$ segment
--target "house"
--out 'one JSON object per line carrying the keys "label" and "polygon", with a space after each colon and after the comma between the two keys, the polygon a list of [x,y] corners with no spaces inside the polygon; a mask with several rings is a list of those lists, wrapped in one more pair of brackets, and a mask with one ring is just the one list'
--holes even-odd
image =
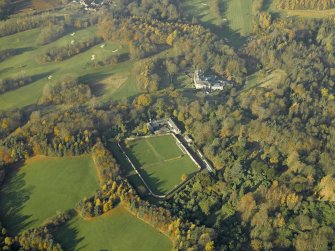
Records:
{"label": "house", "polygon": [[200,89],[212,91],[217,90],[223,90],[225,85],[230,83],[228,81],[228,80],[219,79],[219,77],[215,75],[205,75],[205,73],[201,70],[196,70],[194,74],[194,84],[196,89]]}

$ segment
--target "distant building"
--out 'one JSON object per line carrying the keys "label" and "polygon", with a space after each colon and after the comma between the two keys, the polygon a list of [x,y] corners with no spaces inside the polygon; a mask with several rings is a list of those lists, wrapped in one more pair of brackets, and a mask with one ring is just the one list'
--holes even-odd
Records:
{"label": "distant building", "polygon": [[157,134],[167,133],[172,132],[176,134],[180,134],[181,132],[181,131],[175,123],[170,117],[169,119],[167,119],[153,120],[148,123],[147,122],[147,127],[150,132]]}
{"label": "distant building", "polygon": [[210,75],[206,76],[202,70],[196,70],[194,74],[194,84],[196,89],[202,89],[211,91],[218,90],[223,90],[225,85],[230,83],[228,81],[228,80],[219,79],[216,75]]}

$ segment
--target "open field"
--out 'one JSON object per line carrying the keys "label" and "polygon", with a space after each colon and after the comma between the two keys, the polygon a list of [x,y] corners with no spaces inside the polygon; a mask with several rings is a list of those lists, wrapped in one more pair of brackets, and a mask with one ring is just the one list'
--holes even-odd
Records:
{"label": "open field", "polygon": [[168,251],[172,249],[172,243],[168,238],[149,225],[131,215],[124,209],[120,207],[112,210],[110,213],[91,220],[86,221],[77,216],[74,218],[67,224],[61,227],[55,234],[56,239],[62,246],[66,250],[79,250],[83,251],[100,250],[115,250],[130,251],[134,250],[141,251],[154,251],[158,250],[163,251]]}
{"label": "open field", "polygon": [[[210,9],[210,1],[198,0],[184,0],[182,5],[190,17],[197,17],[201,24],[210,29],[222,38],[226,38],[228,43],[232,46],[237,47],[242,45],[244,41],[246,36],[250,35],[252,31],[252,0],[221,0],[221,10],[222,20],[218,20],[218,18],[213,16]],[[222,25],[217,25],[222,22]]]}
{"label": "open field", "polygon": [[92,195],[99,186],[98,180],[91,156],[55,158],[38,156],[28,160],[26,164],[16,170],[10,172],[3,185],[0,193],[1,217],[2,222],[8,229],[10,233],[16,233],[29,228],[38,226],[44,222],[47,218],[54,216],[57,211],[64,211],[75,207],[76,203],[84,197]]}
{"label": "open field", "polygon": [[[197,167],[190,157],[186,154],[178,147],[174,138],[168,134],[164,136],[155,136],[148,138],[142,138],[127,142],[127,154],[133,162],[152,191],[157,195],[164,195],[176,186],[181,183],[181,176],[184,174],[189,175],[197,171]],[[135,175],[132,171],[128,175]]]}
{"label": "open field", "polygon": [[[95,85],[106,80],[114,75],[121,76],[126,80],[121,83],[109,84],[106,88],[105,84],[100,85],[101,90],[94,88],[93,93],[103,99],[120,99],[134,96],[140,92],[134,78],[130,76],[134,62],[127,60],[114,65],[91,67],[87,65],[91,60],[91,55],[95,55],[97,60],[102,60],[109,56],[117,54],[121,55],[125,55],[129,52],[127,46],[108,42],[102,49],[100,44],[93,47],[88,50],[61,62],[56,62],[41,64],[36,61],[36,56],[49,48],[63,46],[69,44],[72,40],[81,41],[86,39],[95,35],[96,27],[89,27],[89,28],[76,31],[74,38],[68,34],[57,40],[44,46],[37,46],[36,39],[41,29],[35,29],[0,38],[1,49],[20,48],[20,54],[10,58],[0,63],[0,79],[17,76],[34,76],[34,82],[28,85],[12,91],[0,95],[0,105],[2,109],[21,108],[37,103],[42,93],[43,87],[48,82],[57,80],[65,75],[70,75],[78,77],[80,81],[91,85]],[[50,75],[54,76],[52,80],[46,79]]]}
{"label": "open field", "polygon": [[234,31],[238,33],[243,36],[245,36],[249,35],[252,31],[252,0],[228,0],[226,15],[225,15],[228,20],[229,24],[229,27]]}

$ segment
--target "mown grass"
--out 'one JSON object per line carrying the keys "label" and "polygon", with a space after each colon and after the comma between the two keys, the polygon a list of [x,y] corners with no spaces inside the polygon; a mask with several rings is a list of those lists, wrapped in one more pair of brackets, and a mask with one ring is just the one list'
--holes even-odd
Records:
{"label": "mown grass", "polygon": [[[36,104],[41,96],[44,85],[50,82],[55,81],[65,75],[71,75],[79,78],[81,82],[93,85],[104,79],[116,74],[123,74],[130,77],[134,62],[127,60],[114,65],[100,66],[92,67],[87,65],[91,62],[91,55],[94,54],[97,60],[102,60],[109,56],[117,54],[122,55],[128,53],[128,47],[123,45],[109,42],[105,43],[105,47],[101,49],[101,44],[93,47],[88,50],[61,62],[54,62],[42,64],[38,63],[36,59],[37,55],[50,48],[63,46],[71,43],[72,40],[78,41],[82,41],[95,35],[96,27],[88,27],[90,28],[76,31],[74,38],[68,34],[50,44],[43,46],[36,45],[36,39],[41,29],[34,29],[9,36],[0,38],[1,49],[18,48],[23,52],[0,63],[0,79],[18,76],[35,76],[35,81],[28,85],[18,89],[0,95],[0,105],[2,109],[21,108],[31,105]],[[117,90],[110,88],[101,94],[102,98],[106,99],[119,99],[131,97],[139,93],[140,91],[134,78],[129,77],[127,81],[121,86]],[[52,75],[52,80],[47,79],[48,75]]]}
{"label": "mown grass", "polygon": [[[190,175],[196,171],[197,171],[197,167],[188,155],[182,152],[176,144],[175,140],[172,136],[168,135],[166,136],[155,136],[148,138],[143,138],[127,143],[127,153],[133,162],[137,167],[143,178],[154,193],[158,195],[163,195],[167,193],[182,182],[181,178],[183,174]],[[136,175],[130,169],[129,176]],[[138,180],[134,180],[135,185],[139,185]]]}
{"label": "mown grass", "polygon": [[55,234],[55,238],[62,246],[66,250],[79,250],[83,251],[100,250],[114,250],[131,251],[135,250],[140,251],[154,251],[158,250],[163,251],[168,251],[172,249],[172,243],[168,238],[149,225],[133,216],[121,207],[111,210],[111,213],[87,221],[77,216],[68,223],[60,228]]}
{"label": "mown grass", "polygon": [[55,215],[57,211],[61,211],[68,210],[75,207],[76,203],[86,196],[91,196],[99,186],[98,180],[93,162],[90,156],[56,158],[38,156],[29,160],[23,166],[11,171],[5,181],[0,192],[0,209],[2,222],[12,235],[24,230],[41,225],[46,219]]}
{"label": "mown grass", "polygon": [[238,47],[242,45],[245,41],[245,37],[251,34],[252,30],[252,0],[222,0],[220,5],[222,20],[218,20],[218,17],[213,16],[212,12],[210,10],[210,1],[198,0],[186,0],[182,2],[182,6],[189,17],[196,17],[201,24],[210,29],[220,37],[225,38],[230,45],[234,47]]}
{"label": "mown grass", "polygon": [[228,23],[231,29],[236,32],[243,36],[249,36],[252,31],[252,0],[228,0],[226,15],[227,20],[228,18]]}

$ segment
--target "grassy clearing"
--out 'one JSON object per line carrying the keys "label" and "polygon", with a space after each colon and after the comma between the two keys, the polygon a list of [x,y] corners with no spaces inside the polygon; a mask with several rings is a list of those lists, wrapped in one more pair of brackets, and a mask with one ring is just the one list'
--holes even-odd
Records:
{"label": "grassy clearing", "polygon": [[286,74],[285,72],[279,69],[274,70],[268,73],[262,74],[259,72],[257,72],[249,76],[244,87],[241,91],[241,93],[246,93],[254,88],[259,87],[275,89],[279,84],[283,84],[284,79],[285,81]]}
{"label": "grassy clearing", "polygon": [[49,48],[63,46],[71,43],[72,40],[81,41],[93,36],[97,27],[88,27],[90,28],[76,31],[74,38],[68,34],[52,43],[44,46],[37,46],[36,39],[40,31],[39,29],[35,29],[5,37],[0,38],[0,44],[2,49],[16,48],[20,48],[21,53],[0,63],[0,79],[20,75],[35,76],[35,81],[27,86],[8,92],[0,96],[0,105],[2,109],[21,108],[31,105],[36,104],[42,93],[43,87],[46,83],[51,81],[46,78],[50,75],[54,76],[52,82],[66,75],[78,76],[81,82],[93,85],[101,81],[114,75],[123,75],[127,80],[116,88],[104,88],[102,85],[102,90],[96,90],[103,99],[120,99],[134,96],[140,92],[140,91],[133,77],[129,77],[133,66],[134,62],[128,60],[115,65],[109,65],[102,67],[90,67],[86,65],[91,61],[91,55],[94,54],[97,60],[102,60],[109,56],[116,54],[122,55],[129,52],[127,46],[108,42],[103,49],[100,45],[95,46],[88,50],[64,61],[41,64],[36,62],[36,56]]}
{"label": "grassy clearing", "polygon": [[243,36],[245,36],[249,35],[252,31],[252,0],[228,0],[226,15],[226,19],[227,18],[229,23],[229,27],[234,31],[238,33]]}
{"label": "grassy clearing", "polygon": [[[209,1],[199,0],[186,0],[182,2],[182,6],[186,12],[190,17],[197,17],[201,24],[210,29],[222,38],[226,38],[228,43],[232,46],[237,47],[241,46],[245,42],[245,37],[249,35],[252,31],[252,0],[221,0],[221,4],[222,20],[218,20],[218,18],[214,17],[210,10]],[[222,28],[216,24],[223,23]]]}
{"label": "grassy clearing", "polygon": [[172,243],[168,238],[149,225],[131,215],[124,208],[118,207],[120,208],[113,209],[110,213],[88,221],[83,220],[78,216],[74,218],[67,224],[59,229],[55,234],[56,240],[61,243],[62,247],[66,250],[79,250],[83,251],[100,250],[115,250],[130,251],[134,250],[141,251],[156,251],[154,250],[168,251],[172,249]]}
{"label": "grassy clearing", "polygon": [[0,192],[0,200],[2,221],[11,233],[15,234],[21,231],[29,228],[38,226],[48,218],[54,216],[57,211],[63,211],[73,208],[79,200],[86,196],[92,195],[99,185],[98,180],[93,162],[90,156],[83,156],[81,157],[66,157],[62,158],[40,157],[35,157],[29,160],[26,164],[14,171],[10,172]]}
{"label": "grassy clearing", "polygon": [[[155,194],[164,195],[176,186],[181,183],[181,177],[183,174],[190,175],[198,169],[195,164],[188,155],[183,153],[177,145],[175,140],[172,136],[168,135],[166,136],[155,136],[148,138],[142,138],[137,140],[131,141],[127,144],[127,153],[137,167],[150,188]],[[133,182],[136,186],[141,184],[135,178]],[[132,170],[128,173],[131,176],[135,175]]]}

